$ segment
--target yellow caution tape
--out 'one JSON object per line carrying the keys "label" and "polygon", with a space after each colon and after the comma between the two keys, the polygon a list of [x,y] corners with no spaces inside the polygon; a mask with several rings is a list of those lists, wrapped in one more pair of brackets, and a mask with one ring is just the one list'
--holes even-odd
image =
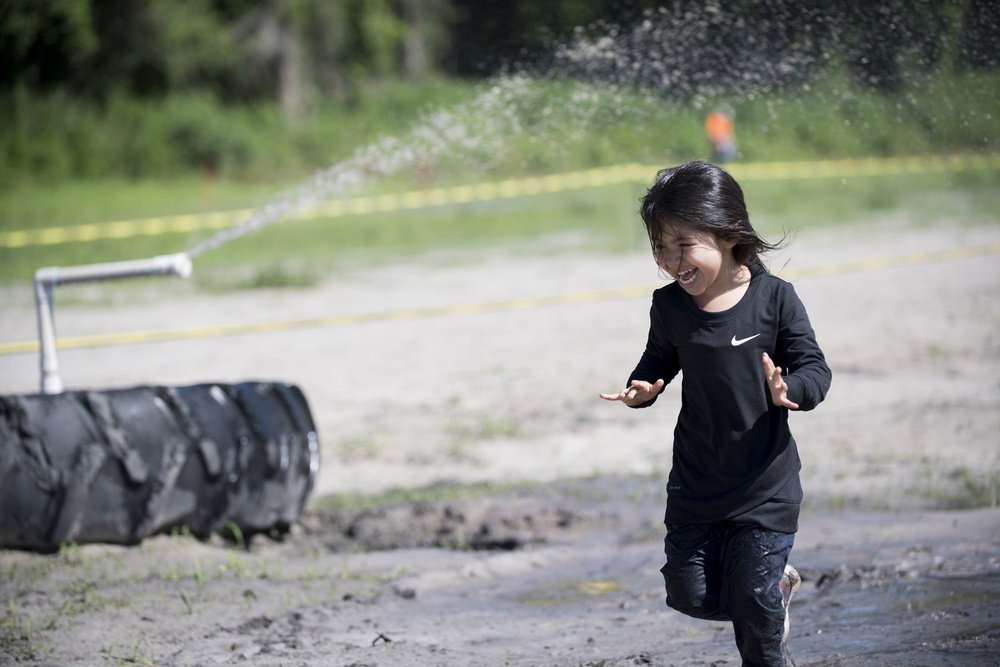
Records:
{"label": "yellow caution tape", "polygon": [[[289,220],[302,220],[382,213],[569,191],[616,184],[650,182],[660,167],[636,164],[616,166],[536,177],[431,189],[401,193],[337,199],[294,213]],[[1000,169],[1000,155],[961,155],[948,156],[906,157],[735,164],[726,166],[741,181],[854,177]],[[247,220],[255,211],[244,209],[204,214],[194,214],[14,231],[0,232],[0,248],[16,248],[35,245],[44,245],[223,229]]]}
{"label": "yellow caution tape", "polygon": [[[648,284],[536,297],[523,297],[501,300],[466,303],[435,307],[395,310],[304,319],[284,320],[159,331],[143,331],[75,337],[62,337],[57,340],[59,350],[118,345],[272,332],[306,328],[327,328],[379,322],[487,313],[631,298],[646,298],[660,285]],[[823,264],[782,271],[779,275],[787,280],[854,273],[959,260],[979,256],[1000,254],[1000,243],[972,246],[962,246],[932,251]],[[0,343],[0,355],[37,352],[38,341]]]}

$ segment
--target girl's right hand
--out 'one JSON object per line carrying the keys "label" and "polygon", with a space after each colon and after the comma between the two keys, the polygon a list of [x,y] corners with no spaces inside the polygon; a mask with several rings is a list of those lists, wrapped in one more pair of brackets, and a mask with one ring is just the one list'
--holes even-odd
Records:
{"label": "girl's right hand", "polygon": [[615,394],[601,393],[600,397],[605,400],[612,401],[620,401],[631,407],[635,407],[647,403],[657,396],[662,390],[665,384],[664,379],[659,379],[653,384],[639,380],[633,380],[628,387]]}
{"label": "girl's right hand", "polygon": [[774,364],[769,355],[765,352],[762,356],[762,359],[768,386],[771,394],[773,404],[779,407],[784,407],[793,410],[797,410],[800,406],[787,398],[788,386],[782,375],[782,369]]}

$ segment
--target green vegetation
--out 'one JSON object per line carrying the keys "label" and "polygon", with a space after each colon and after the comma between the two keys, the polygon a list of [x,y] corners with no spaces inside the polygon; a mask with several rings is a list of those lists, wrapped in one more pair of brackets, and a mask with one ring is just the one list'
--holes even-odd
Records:
{"label": "green vegetation", "polygon": [[209,167],[219,179],[263,183],[301,178],[315,169],[347,156],[362,141],[413,122],[427,107],[447,104],[468,95],[471,85],[430,80],[417,86],[388,82],[369,95],[361,96],[349,107],[327,104],[308,118],[289,123],[276,104],[265,102],[244,106],[225,105],[206,93],[176,94],[164,100],[148,100],[119,96],[100,107],[62,92],[38,95],[19,90],[0,98],[0,118],[10,119],[0,138],[0,183],[4,189],[32,183],[44,186],[71,180],[126,179],[130,181],[183,177]]}
{"label": "green vegetation", "polygon": [[[621,251],[644,247],[646,241],[635,211],[645,184],[637,183],[406,211],[276,223],[245,236],[196,258],[193,283],[196,288],[213,291],[267,287],[304,288],[357,263],[388,263],[405,256],[446,249],[471,252],[500,246],[515,247],[522,253],[550,253],[568,249]],[[1000,205],[1000,173],[993,171],[961,171],[934,174],[791,180],[748,180],[744,184],[752,219],[772,239],[804,225],[852,223],[883,215],[900,215],[926,225],[942,219],[973,224],[995,223]],[[129,259],[183,251],[211,233],[201,232],[192,235],[172,234],[50,245],[35,245],[12,249],[0,248],[0,282],[28,285],[36,268]],[[39,207],[59,206],[66,217],[70,211],[87,209],[96,220],[102,201],[90,200],[86,188],[75,186],[66,189],[56,188],[50,201],[37,197]],[[168,201],[171,184],[160,183],[149,189]],[[177,200],[181,200],[192,183],[176,184]],[[120,186],[126,200],[132,193],[127,185]],[[137,216],[146,205],[136,199]],[[116,208],[116,218],[126,214],[125,208]],[[46,217],[25,217],[41,223]],[[29,210],[22,199],[19,210]],[[109,193],[107,184],[99,191]]]}
{"label": "green vegetation", "polygon": [[0,621],[0,652],[7,654],[19,661],[33,661],[44,660],[51,651],[51,646],[41,638],[35,627],[31,616],[20,611],[15,604],[14,600],[10,600],[4,616]]}
{"label": "green vegetation", "polygon": [[521,482],[514,484],[461,484],[443,483],[417,489],[395,489],[376,494],[346,493],[316,497],[311,501],[310,506],[314,511],[349,511],[374,509],[409,503],[426,503],[439,501],[489,497],[506,494],[515,494],[528,491],[538,493],[546,491],[538,484],[533,482]]}
{"label": "green vegetation", "polygon": [[[9,0],[0,15],[0,124],[0,191],[78,180],[183,178],[199,171],[208,177],[255,182],[294,182],[389,134],[395,136],[434,110],[493,95],[493,106],[468,107],[484,123],[517,120],[502,128],[506,155],[494,155],[493,145],[478,148],[498,176],[548,172],[627,161],[677,161],[706,153],[700,124],[708,110],[721,103],[735,110],[745,160],[996,150],[1000,15],[994,3],[972,0],[917,4],[896,0],[861,3],[761,0],[722,3],[708,12],[685,0],[517,0],[507,3],[479,3],[466,0],[294,0],[264,4],[250,0],[171,2]],[[421,156],[410,176],[419,182],[467,174],[466,164],[438,164],[437,156]],[[525,71],[540,85],[507,86],[497,80],[515,78]],[[448,123],[430,130],[447,133],[458,128]]]}
{"label": "green vegetation", "polygon": [[[680,102],[633,89],[551,80],[522,85],[500,82],[503,107],[488,106],[496,81],[478,83],[438,80],[417,84],[396,83],[378,88],[350,107],[331,105],[294,124],[283,118],[276,106],[230,107],[203,96],[174,96],[165,101],[113,100],[101,109],[61,94],[0,96],[0,116],[12,119],[0,140],[0,182],[7,196],[28,197],[57,183],[80,180],[100,190],[108,179],[122,179],[141,190],[149,179],[192,179],[201,162],[196,155],[212,153],[212,177],[218,179],[219,194],[207,205],[224,205],[235,189],[274,189],[275,184],[292,184],[387,136],[407,141],[406,129],[441,130],[427,124],[434,111],[468,109],[468,116],[454,118],[475,139],[482,137],[481,155],[422,156],[420,163],[399,176],[403,186],[412,187],[469,178],[469,160],[488,178],[512,177],[629,162],[679,161],[708,155],[702,124],[705,114],[718,102],[734,109],[742,159],[754,161],[995,151],[1000,131],[1000,73],[975,71],[917,78],[894,94],[855,88],[837,75],[799,91],[739,94]],[[506,121],[501,155],[487,142],[491,124]],[[10,229],[6,211],[0,223]]]}
{"label": "green vegetation", "polygon": [[[434,0],[418,26],[400,4],[302,0],[257,10],[258,2],[194,3],[180,11],[170,3],[153,3],[122,18],[100,3],[82,3],[72,11],[58,2],[18,0],[0,26],[12,74],[0,89],[0,233],[154,217],[257,209],[309,183],[312,174],[342,167],[361,182],[327,187],[326,198],[391,193],[559,173],[631,163],[663,167],[710,154],[702,123],[708,111],[725,104],[735,113],[740,164],[776,161],[998,153],[1000,73],[990,48],[993,32],[972,30],[981,4],[958,2],[913,9],[899,0],[884,0],[899,22],[889,31],[863,8],[747,3],[726,6],[749,25],[793,8],[787,35],[769,46],[774,63],[802,56],[802,67],[783,77],[779,71],[748,72],[750,83],[698,78],[713,73],[707,63],[681,59],[671,85],[641,77],[584,75],[567,64],[533,65],[537,75],[480,73],[476,79],[462,78],[472,67],[456,49],[463,35],[453,2]],[[380,262],[432,250],[512,245],[541,253],[568,246],[620,250],[645,244],[634,214],[646,181],[397,212],[273,224],[196,258],[194,285],[205,290],[309,287],[353,262]],[[839,224],[893,211],[920,220],[994,221],[999,197],[996,169],[915,175],[744,181],[754,222],[771,236],[807,224]],[[186,251],[211,236],[210,230],[0,249],[0,283],[25,284],[41,266],[86,264]],[[575,25],[589,25],[577,38],[600,37],[612,21],[636,17],[611,16],[615,2],[558,0],[554,3],[519,2],[507,20],[519,22],[521,32],[509,37],[535,55],[553,52]],[[285,25],[304,53],[302,98],[290,107],[285,96],[291,82],[274,78],[282,53],[253,53],[250,36],[238,33],[252,15],[255,32]],[[419,75],[403,65],[410,38],[419,33],[429,60]],[[675,48],[662,35],[637,32],[631,50]],[[750,47],[713,22],[710,41],[724,33],[735,51]],[[635,59],[622,38],[614,55]],[[547,40],[529,26],[553,25]],[[836,32],[820,31],[838,11]],[[659,62],[639,63],[653,75]],[[468,12],[490,12],[474,2]],[[660,6],[642,2],[636,11]]]}

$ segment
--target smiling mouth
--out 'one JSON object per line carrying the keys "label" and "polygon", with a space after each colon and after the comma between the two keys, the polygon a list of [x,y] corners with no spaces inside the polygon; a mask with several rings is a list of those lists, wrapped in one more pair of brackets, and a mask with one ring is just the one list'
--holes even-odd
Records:
{"label": "smiling mouth", "polygon": [[681,285],[683,287],[687,287],[694,283],[697,276],[697,268],[693,268],[684,271],[678,272],[676,279]]}

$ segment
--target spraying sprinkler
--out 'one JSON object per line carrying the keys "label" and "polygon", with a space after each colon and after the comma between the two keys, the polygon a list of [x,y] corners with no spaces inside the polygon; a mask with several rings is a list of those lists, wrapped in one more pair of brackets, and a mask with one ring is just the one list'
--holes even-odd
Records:
{"label": "spraying sprinkler", "polygon": [[175,275],[185,279],[192,273],[192,262],[185,252],[151,258],[68,267],[49,267],[38,269],[35,274],[34,283],[39,335],[41,375],[40,393],[45,394],[57,394],[63,391],[58,364],[55,339],[53,292],[56,285],[140,277]]}

